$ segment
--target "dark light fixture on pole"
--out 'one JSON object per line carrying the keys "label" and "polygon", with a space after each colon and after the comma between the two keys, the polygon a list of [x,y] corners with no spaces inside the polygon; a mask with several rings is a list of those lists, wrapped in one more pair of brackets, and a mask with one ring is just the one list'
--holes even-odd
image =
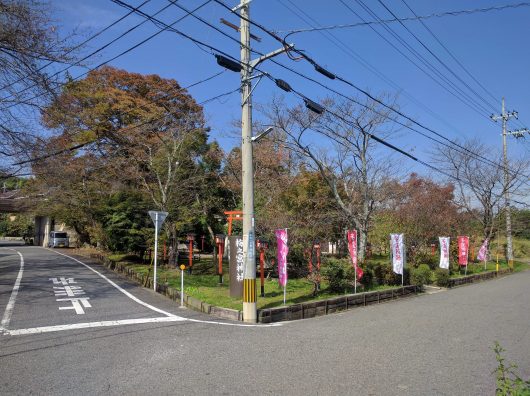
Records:
{"label": "dark light fixture on pole", "polygon": [[218,54],[215,54],[215,57],[219,65],[229,70],[240,73],[242,70],[242,65],[238,62],[232,60],[228,58]]}

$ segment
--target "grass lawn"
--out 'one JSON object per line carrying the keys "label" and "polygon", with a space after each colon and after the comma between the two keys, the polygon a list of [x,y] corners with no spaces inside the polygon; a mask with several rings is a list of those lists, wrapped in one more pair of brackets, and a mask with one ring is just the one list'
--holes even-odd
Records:
{"label": "grass lawn", "polygon": [[[204,258],[194,263],[192,275],[184,274],[184,288],[186,294],[212,305],[240,310],[242,306],[242,300],[238,298],[232,298],[229,294],[228,262],[223,262],[224,273],[224,284],[219,284],[219,279],[211,258]],[[329,290],[327,282],[322,280],[321,289],[317,296],[312,296],[313,284],[305,278],[288,280],[286,294],[286,305],[316,300],[320,300],[343,295],[343,293],[334,293]],[[259,308],[271,308],[283,305],[283,289],[279,287],[277,278],[266,279],[264,284],[265,296],[261,298],[260,291],[260,281],[258,272],[257,286],[258,296],[257,304]],[[162,284],[166,284],[175,289],[180,290],[180,270],[163,266],[157,268],[158,282]],[[153,275],[149,265],[139,263],[137,257],[133,256],[115,254],[108,257],[112,260],[126,265],[139,273]],[[496,270],[496,261],[488,261],[484,270],[484,263],[469,263],[467,275]],[[516,272],[530,268],[530,264],[520,261],[514,261],[514,268]],[[387,256],[374,256],[369,261],[387,264],[389,260]],[[393,286],[378,286],[365,290],[358,286],[358,292],[388,289]],[[452,272],[451,278],[464,277],[464,267],[461,267],[460,272]],[[499,268],[508,268],[506,261],[499,261]],[[347,293],[354,293],[351,289]]]}
{"label": "grass lawn", "polygon": [[[186,294],[212,305],[240,310],[242,306],[242,299],[230,297],[229,288],[228,263],[223,263],[224,271],[223,284],[219,284],[219,277],[215,272],[211,259],[194,263],[192,275],[188,275],[186,270],[184,274],[184,290]],[[328,290],[328,285],[326,281],[321,281],[321,290],[315,298],[312,294],[313,290],[313,284],[305,278],[299,279],[289,279],[286,288],[286,305],[316,300],[320,300],[343,295],[345,293],[334,293]],[[280,287],[276,278],[264,279],[265,298],[260,296],[261,286],[258,272],[257,287],[257,308],[271,308],[283,305],[283,288]],[[180,291],[180,278],[181,270],[159,266],[157,270],[158,283],[166,283],[171,287]],[[135,263],[133,256],[119,255],[112,255],[108,257],[114,261],[122,263],[133,269],[138,273],[147,274],[150,270],[148,265]],[[392,286],[377,286],[364,291],[358,284],[358,292],[390,289]],[[152,269],[150,274],[152,278]]]}

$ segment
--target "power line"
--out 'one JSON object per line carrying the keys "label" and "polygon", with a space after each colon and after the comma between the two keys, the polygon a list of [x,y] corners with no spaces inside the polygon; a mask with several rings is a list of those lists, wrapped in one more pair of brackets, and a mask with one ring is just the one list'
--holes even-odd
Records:
{"label": "power line", "polygon": [[[337,78],[358,90],[368,97],[386,108],[410,121],[424,129],[436,134],[443,139],[450,142],[454,145],[467,152],[482,161],[498,167],[503,167],[501,165],[474,153],[468,149],[450,140],[444,136],[422,125],[416,121],[371,95],[367,92],[356,86],[352,83],[337,76]],[[170,30],[194,42],[212,50],[222,54],[231,59],[235,62],[240,63],[236,58],[206,43],[196,39],[172,27]],[[329,90],[358,104],[363,105],[349,97],[338,92],[325,85],[320,83],[315,80],[296,71],[272,59],[272,62],[304,78],[316,83]],[[160,24],[168,29],[168,25],[156,18],[147,14],[142,11],[137,11],[137,13]],[[284,44],[281,38],[255,22],[249,19],[248,22],[254,24],[267,33]],[[314,65],[318,66],[317,63],[299,50],[294,49],[294,51],[301,55]],[[192,15],[197,19],[209,26],[217,30],[212,24],[199,17]],[[127,8],[132,6],[120,0],[111,0]],[[213,0],[232,12],[236,13],[219,0]],[[409,129],[412,129],[407,125],[394,120]],[[194,12],[183,9],[190,15]],[[255,69],[267,75],[269,74],[262,71],[257,68]],[[235,40],[223,32],[222,33],[231,39]],[[259,52],[256,53],[263,55]]]}
{"label": "power line", "polygon": [[[477,154],[455,142],[451,140],[442,134],[424,125],[389,105],[378,99],[365,90],[359,87],[355,84],[336,74],[328,72],[324,69],[314,60],[303,51],[291,46],[288,48],[305,59],[314,66],[316,70],[323,74],[322,69],[328,73],[328,78],[339,80],[366,96],[372,100],[395,113],[414,124],[432,133],[462,150],[468,153],[482,162],[503,169],[503,165]],[[307,76],[288,67],[273,59],[270,61],[277,65],[292,72],[301,77],[317,84],[332,92],[336,93],[343,97],[351,99],[347,96],[342,94],[335,90]],[[288,46],[282,38],[259,23],[244,17],[252,24],[286,46]],[[217,3],[230,12],[241,18],[244,18],[229,7],[221,0],[213,0]],[[411,129],[408,125],[406,128]],[[230,58],[235,59],[231,55]],[[525,175],[525,177],[530,178]]]}
{"label": "power line", "polygon": [[[434,33],[423,20],[419,19],[419,20],[422,25],[430,34],[436,41],[449,55],[475,83],[483,89],[485,93],[489,95],[494,101],[499,100],[482,84],[474,76],[443,43]],[[417,15],[413,9],[409,5],[405,0],[401,0],[410,11],[417,17]]]}
{"label": "power line", "polygon": [[[71,69],[72,67],[80,65],[82,62],[97,54],[136,29],[146,22],[142,20],[142,22],[136,25],[129,29],[101,47],[92,52],[81,59],[77,61],[72,65],[62,69],[49,76],[49,78],[57,76],[62,73]],[[37,84],[34,84],[23,89],[4,98],[0,98],[0,102],[9,99],[29,90],[37,86]],[[158,11],[155,15],[169,8],[169,4]],[[27,100],[31,101],[43,95],[39,95]],[[134,9],[139,9],[144,3]],[[6,109],[12,107],[12,105],[5,108]],[[13,104],[16,105],[17,103]]]}
{"label": "power line", "polygon": [[[117,55],[103,62],[72,79],[72,81],[77,80],[86,75],[91,71],[97,69],[106,64],[111,62],[120,57],[132,51],[170,28],[188,16],[188,15],[179,18],[172,23],[166,28],[158,31],[131,47],[121,52]],[[138,24],[133,27],[134,28],[129,29],[124,33],[86,57],[83,60],[99,52],[141,25],[147,22],[147,19]],[[195,11],[201,8],[210,2],[212,0],[207,0],[193,10]],[[170,7],[173,4],[168,4],[153,15],[156,15],[161,12]],[[43,94],[39,94],[27,100],[30,101],[45,95]],[[19,103],[14,103],[2,109],[5,110],[17,105]],[[140,12],[138,7],[131,7],[132,12]],[[64,86],[67,82],[65,83],[59,83],[59,85]]]}
{"label": "power line", "polygon": [[[489,111],[477,103],[457,86],[446,76],[428,60],[422,55],[397,33],[390,27],[385,24],[380,25],[400,44],[430,71],[430,73],[412,59],[372,26],[370,28],[404,57],[416,67],[425,74],[442,88],[464,104],[485,118],[489,117]],[[359,5],[368,13],[378,20],[382,20],[374,11],[361,0],[356,0]],[[362,20],[365,20],[352,7],[344,2],[344,0],[339,1],[352,13]]]}
{"label": "power line", "polygon": [[[496,109],[493,105],[485,99],[471,87],[459,76],[439,57],[415,34],[406,26],[403,22],[399,21],[400,25],[404,27],[421,46],[426,50],[448,71],[469,90],[478,98],[484,103],[491,108]],[[381,0],[377,0],[392,16],[396,17],[395,13]]]}
{"label": "power line", "polygon": [[[65,52],[64,52],[63,56],[67,55],[80,48],[117,24],[129,16],[134,13],[134,11],[130,11],[124,15],[97,32],[79,44]],[[0,88],[0,92],[20,82],[29,77],[29,74],[11,83]],[[36,70],[36,72],[40,72],[45,68],[58,61],[56,60],[50,60],[49,62],[43,65]],[[147,0],[140,4],[137,8],[139,9],[152,0]]]}
{"label": "power line", "polygon": [[[379,70],[364,59],[343,41],[332,32],[324,30],[316,30],[323,36],[338,48],[351,58],[357,61],[368,70],[373,73],[395,89],[403,94],[407,98],[432,116],[440,121],[452,129],[457,130],[456,127],[448,122],[423,103],[415,98],[402,87],[397,84]],[[297,13],[285,3],[278,0],[279,3],[310,26],[315,27],[315,25],[306,20],[309,19],[318,26],[318,22],[292,1],[288,0],[288,2],[302,14],[307,18],[305,18]],[[287,41],[288,36],[284,36],[284,41]]]}
{"label": "power line", "polygon": [[332,30],[350,28],[390,23],[401,21],[420,21],[432,18],[439,18],[449,16],[469,15],[477,13],[483,13],[493,11],[499,11],[507,9],[511,9],[530,6],[530,2],[523,2],[521,3],[504,5],[502,6],[496,6],[485,8],[455,11],[450,11],[422,16],[407,17],[394,19],[389,19],[377,21],[366,21],[361,23],[345,24],[340,24],[307,29],[283,30],[277,30],[276,33],[288,33],[285,39],[290,35],[294,34],[328,30]]}

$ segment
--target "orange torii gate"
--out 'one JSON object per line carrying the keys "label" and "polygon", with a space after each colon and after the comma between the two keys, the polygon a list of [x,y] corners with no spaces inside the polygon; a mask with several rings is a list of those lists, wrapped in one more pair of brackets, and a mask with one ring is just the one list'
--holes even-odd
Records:
{"label": "orange torii gate", "polygon": [[232,222],[235,220],[241,220],[242,222],[243,216],[242,218],[243,212],[241,211],[238,210],[234,211],[226,211],[223,213],[227,216],[228,224],[228,236],[230,236],[232,232]]}

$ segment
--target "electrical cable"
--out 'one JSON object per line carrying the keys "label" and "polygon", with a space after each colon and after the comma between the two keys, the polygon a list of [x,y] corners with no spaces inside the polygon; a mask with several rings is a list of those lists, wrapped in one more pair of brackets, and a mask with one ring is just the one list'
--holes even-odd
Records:
{"label": "electrical cable", "polygon": [[[93,51],[89,54],[78,60],[72,65],[62,69],[49,76],[49,78],[57,76],[62,73],[67,71],[73,67],[80,65],[84,61],[97,54],[130,33],[135,30],[147,21],[143,21],[138,24],[130,28],[129,29],[101,47]],[[34,84],[23,89],[4,98],[0,98],[0,102],[4,101],[11,98],[15,97],[28,90],[37,86],[37,84]],[[169,7],[169,4],[155,13],[155,15],[162,12]],[[135,7],[135,9],[139,9],[145,2],[138,7]],[[30,100],[36,99],[39,96],[28,99]],[[132,14],[135,11],[131,11]],[[11,107],[7,107],[7,109]]]}
{"label": "electrical cable", "polygon": [[[437,77],[436,78],[397,47],[372,26],[369,27],[404,57],[426,75],[435,82],[443,89],[481,116],[485,118],[489,118],[490,111],[475,101],[468,94],[464,92],[452,81],[422,55],[389,26],[382,24],[381,26],[400,44]],[[382,19],[374,12],[361,0],[356,0],[359,5],[376,19]],[[364,20],[352,7],[344,2],[344,0],[339,0],[347,9],[362,20]]]}
{"label": "electrical cable", "polygon": [[286,37],[293,34],[327,30],[331,30],[376,25],[383,23],[389,23],[401,21],[419,21],[432,18],[439,18],[449,16],[453,16],[468,15],[478,13],[483,13],[493,11],[499,11],[507,9],[511,9],[530,6],[530,2],[521,2],[523,3],[509,4],[501,6],[497,6],[467,10],[454,11],[450,11],[422,16],[407,17],[396,19],[390,19],[379,21],[368,21],[360,23],[346,24],[342,24],[306,29],[284,30],[277,30],[276,33],[289,33]]}
{"label": "electrical cable", "polygon": [[[332,32],[324,30],[316,30],[324,37],[348,56],[361,64],[361,65],[374,74],[419,107],[450,128],[454,130],[458,129],[422,102],[418,100],[409,93],[402,87],[397,84],[379,70],[364,59],[344,42]],[[310,26],[314,27],[316,26],[306,19],[310,19],[313,23],[318,24],[318,22],[299,7],[292,1],[290,0],[287,1],[302,14],[306,17],[305,18],[299,14],[284,2],[277,0],[280,4],[286,8],[291,12]],[[287,36],[285,36],[283,40],[287,41]]]}
{"label": "electrical cable", "polygon": [[[335,74],[331,74],[337,79],[350,86],[377,103],[388,109],[421,128],[426,130],[447,141],[453,145],[465,151],[481,161],[490,165],[504,169],[502,164],[492,161],[485,157],[475,154],[470,150],[451,140],[442,134],[422,124],[398,110],[397,110],[376,98],[365,90],[359,87],[353,83]],[[214,1],[232,13],[252,24],[269,35],[276,40],[280,42],[285,46],[287,45],[283,39],[262,25],[248,18],[243,17],[235,11],[234,11],[220,0],[212,0]],[[294,73],[303,78],[318,84],[331,92],[338,93],[338,92],[323,84],[278,62],[272,58],[271,61],[277,65]],[[308,56],[304,51],[294,48],[291,49],[300,55],[310,63],[315,66],[318,66],[318,63]],[[339,93],[342,97],[348,97]]]}
{"label": "electrical cable", "polygon": [[[63,56],[67,55],[76,50],[82,47],[86,44],[99,36],[129,16],[134,13],[134,11],[130,11],[124,15],[108,25],[91,36],[79,44],[70,49],[62,54]],[[17,80],[6,85],[0,88],[0,92],[20,82],[29,77],[29,75],[25,75],[27,76],[22,77]],[[40,72],[45,68],[56,62],[56,60],[50,60],[48,63],[43,65],[36,70],[36,72]],[[152,0],[147,0],[140,4],[137,8],[139,9]]]}
{"label": "electrical cable", "polygon": [[[484,103],[492,109],[495,110],[495,106],[493,105],[485,99],[477,92],[471,87],[459,76],[437,55],[411,30],[401,21],[399,21],[400,25],[407,30],[422,47],[430,54],[450,73],[478,98]],[[395,14],[382,0],[378,0],[379,3],[393,16],[397,18]]]}
{"label": "electrical cable", "polygon": [[[103,62],[72,79],[72,81],[77,80],[86,75],[91,71],[97,69],[106,64],[107,64],[137,48],[170,28],[188,16],[186,15],[176,20],[168,26],[168,28],[160,30],[149,36],[145,39],[141,41],[133,46],[121,52],[117,55]],[[108,43],[103,47],[93,52],[92,55],[98,52],[126,34],[147,21],[148,20],[141,21],[141,23],[130,29],[125,33],[121,35],[110,43]],[[207,0],[199,6],[194,10],[198,10],[207,4],[212,0]],[[155,15],[170,7],[173,4],[168,4],[168,5],[159,10]],[[5,110],[17,105],[19,103],[14,103],[1,110]],[[33,100],[44,95],[44,93],[35,96],[28,100]],[[131,7],[131,10],[135,10],[132,12],[139,12],[139,8],[138,10],[137,7]],[[63,86],[68,83],[59,83],[60,86]]]}

